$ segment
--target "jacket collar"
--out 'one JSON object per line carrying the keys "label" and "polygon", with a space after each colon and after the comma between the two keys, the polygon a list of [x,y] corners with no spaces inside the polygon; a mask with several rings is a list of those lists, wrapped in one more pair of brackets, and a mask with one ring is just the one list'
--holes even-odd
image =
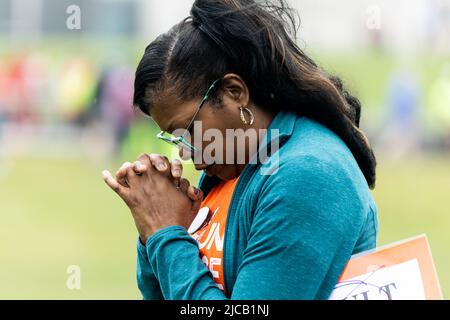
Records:
{"label": "jacket collar", "polygon": [[[271,154],[271,147],[274,141],[279,141],[275,144],[280,148],[286,140],[287,140],[292,136],[296,121],[298,116],[295,113],[287,111],[280,111],[274,118],[268,128],[265,136],[262,137],[261,141],[266,143],[261,144],[255,157],[258,157],[262,154]],[[252,162],[251,160],[250,163],[255,163],[254,158]]]}
{"label": "jacket collar", "polygon": [[272,139],[276,138],[280,138],[282,140],[288,138],[292,135],[294,128],[298,115],[292,112],[288,111],[280,111],[274,118],[269,126],[268,130],[269,134],[271,129],[278,129],[278,135],[272,136]]}

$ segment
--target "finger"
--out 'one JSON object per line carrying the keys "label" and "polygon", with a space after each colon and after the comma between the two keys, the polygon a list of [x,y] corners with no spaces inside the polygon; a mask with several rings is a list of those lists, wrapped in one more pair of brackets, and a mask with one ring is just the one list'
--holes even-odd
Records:
{"label": "finger", "polygon": [[161,155],[157,154],[150,154],[149,157],[152,164],[157,170],[158,171],[166,175],[167,176],[169,176],[170,170],[170,164],[169,160],[165,157]]}
{"label": "finger", "polygon": [[191,197],[191,200],[195,201],[199,200],[203,200],[203,194],[202,190],[193,186],[189,186],[188,191],[187,189],[187,194],[190,199]]}
{"label": "finger", "polygon": [[[181,178],[179,182],[179,190],[181,190],[184,194],[188,195],[188,191],[190,184],[190,183],[187,179]],[[190,199],[193,200],[197,200],[195,199]]]}
{"label": "finger", "polygon": [[133,163],[133,168],[134,172],[138,175],[141,175],[145,173],[148,169],[149,168],[140,161],[137,161]]}
{"label": "finger", "polygon": [[153,171],[155,171],[155,169],[152,164],[152,162],[149,155],[147,154],[141,154],[138,159],[137,161],[139,161],[144,167],[145,165],[145,172],[150,173]]}
{"label": "finger", "polygon": [[191,186],[188,188],[188,192],[187,194],[189,198],[193,201],[193,205],[192,209],[194,212],[198,212],[198,210],[200,210],[204,195],[202,190],[193,186]]}
{"label": "finger", "polygon": [[183,167],[181,161],[177,159],[175,159],[171,161],[171,171],[172,177],[176,179],[180,179],[182,175],[183,169]]}
{"label": "finger", "polygon": [[116,181],[112,175],[108,170],[104,170],[102,173],[103,179],[108,186],[120,196],[120,197],[126,201],[127,195],[127,189],[121,185]]}
{"label": "finger", "polygon": [[127,169],[126,176],[128,184],[131,187],[136,184],[137,180],[139,177],[136,173],[133,168],[133,166],[129,166]]}
{"label": "finger", "polygon": [[129,187],[128,186],[126,179],[126,172],[128,167],[132,165],[130,162],[125,162],[119,169],[115,174],[117,182],[123,186],[125,187]]}

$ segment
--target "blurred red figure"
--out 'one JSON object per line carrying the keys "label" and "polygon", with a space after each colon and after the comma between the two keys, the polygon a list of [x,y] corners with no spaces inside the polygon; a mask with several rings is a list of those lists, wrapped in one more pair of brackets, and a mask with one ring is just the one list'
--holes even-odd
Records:
{"label": "blurred red figure", "polygon": [[0,67],[0,113],[16,122],[21,123],[37,122],[40,119],[38,111],[39,96],[41,73],[41,69],[39,63],[39,59],[35,59],[33,55],[19,57],[11,61],[8,65],[4,65]]}

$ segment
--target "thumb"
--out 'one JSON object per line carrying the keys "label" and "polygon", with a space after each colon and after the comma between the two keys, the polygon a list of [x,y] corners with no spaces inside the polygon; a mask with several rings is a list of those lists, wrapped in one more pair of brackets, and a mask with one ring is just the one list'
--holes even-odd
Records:
{"label": "thumb", "polygon": [[190,186],[188,189],[188,196],[192,201],[193,202],[192,211],[196,213],[200,210],[204,195],[202,190],[193,186]]}

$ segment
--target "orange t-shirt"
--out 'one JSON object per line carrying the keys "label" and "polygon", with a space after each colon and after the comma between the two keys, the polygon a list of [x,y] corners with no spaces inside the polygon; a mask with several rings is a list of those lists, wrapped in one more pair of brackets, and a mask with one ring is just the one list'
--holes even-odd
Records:
{"label": "orange t-shirt", "polygon": [[210,210],[209,216],[201,228],[191,235],[199,243],[200,257],[212,274],[213,279],[221,290],[225,292],[223,270],[223,251],[224,237],[228,212],[234,190],[239,178],[228,181],[225,181],[212,189],[202,203],[202,208],[207,206]]}

